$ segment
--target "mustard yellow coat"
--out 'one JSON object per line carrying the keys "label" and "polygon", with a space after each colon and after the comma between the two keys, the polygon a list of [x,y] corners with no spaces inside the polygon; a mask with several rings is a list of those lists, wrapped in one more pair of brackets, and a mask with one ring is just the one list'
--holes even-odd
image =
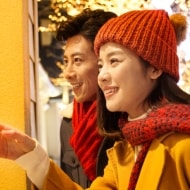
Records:
{"label": "mustard yellow coat", "polygon": [[[171,133],[154,140],[151,145],[148,153],[145,159],[138,181],[136,186],[136,190],[190,190],[190,135],[173,133]],[[92,184],[89,190],[127,190],[130,175],[134,162],[134,152],[132,147],[125,141],[121,141],[115,143],[114,147],[108,150],[107,153],[109,158],[109,162],[104,171],[104,177],[98,177]],[[63,173],[61,169],[52,162],[51,161],[49,172],[44,185],[44,190],[81,190],[82,188],[73,182]]]}

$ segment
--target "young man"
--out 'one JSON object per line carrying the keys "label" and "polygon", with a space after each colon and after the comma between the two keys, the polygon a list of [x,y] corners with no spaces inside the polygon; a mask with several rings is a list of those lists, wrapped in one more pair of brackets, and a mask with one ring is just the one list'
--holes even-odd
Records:
{"label": "young man", "polygon": [[[97,78],[98,73],[97,58],[93,49],[93,44],[95,36],[99,29],[105,22],[111,18],[116,17],[116,14],[111,12],[107,12],[103,10],[93,10],[87,9],[78,15],[62,22],[57,32],[57,39],[65,42],[64,55],[64,67],[65,65],[64,75],[66,79],[72,87],[74,97],[73,108],[73,113],[70,113],[70,119],[67,112],[67,116],[63,117],[60,133],[61,145],[61,168],[76,182],[85,188],[89,186],[92,180],[98,175],[102,175],[104,166],[107,162],[107,157],[104,150],[113,145],[111,141],[105,140],[98,133],[96,121],[96,108]],[[101,162],[99,162],[99,158],[101,155]]]}

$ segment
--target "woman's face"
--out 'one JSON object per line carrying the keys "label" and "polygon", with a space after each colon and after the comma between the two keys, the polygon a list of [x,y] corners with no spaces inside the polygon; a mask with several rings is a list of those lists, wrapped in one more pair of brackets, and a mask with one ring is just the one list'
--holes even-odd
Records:
{"label": "woman's face", "polygon": [[142,64],[138,56],[134,53],[128,49],[121,45],[114,43],[110,42],[103,45],[100,49],[99,59],[98,62],[99,68],[98,83],[104,94],[106,101],[106,106],[109,111],[119,111],[126,112],[132,117],[137,117],[145,112],[149,107],[145,100],[149,94],[152,90],[155,84],[155,80],[152,80],[151,76],[149,75],[150,71],[148,71],[154,68],[150,66],[149,68],[145,69]]}
{"label": "woman's face", "polygon": [[64,64],[65,66],[64,75],[66,79],[70,84],[72,87],[73,93],[76,101],[79,102],[91,101],[95,99],[96,98],[97,86],[98,86],[97,81],[98,69],[97,62],[97,58],[94,52],[92,43],[81,35],[77,35],[68,39],[66,45],[64,53]]}

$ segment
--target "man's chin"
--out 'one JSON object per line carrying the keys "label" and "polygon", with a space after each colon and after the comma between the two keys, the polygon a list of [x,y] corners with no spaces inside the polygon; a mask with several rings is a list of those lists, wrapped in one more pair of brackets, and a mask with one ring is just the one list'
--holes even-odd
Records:
{"label": "man's chin", "polygon": [[76,102],[81,103],[85,102],[85,99],[81,97],[75,96],[74,98]]}

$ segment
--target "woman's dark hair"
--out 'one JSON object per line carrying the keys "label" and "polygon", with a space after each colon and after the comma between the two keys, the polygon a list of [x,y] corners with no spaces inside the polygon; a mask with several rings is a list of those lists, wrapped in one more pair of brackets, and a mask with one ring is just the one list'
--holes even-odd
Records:
{"label": "woman's dark hair", "polygon": [[70,18],[66,21],[63,21],[59,26],[57,30],[57,34],[56,36],[57,40],[61,41],[65,41],[69,38],[75,35],[81,34],[82,35],[93,43],[96,35],[101,26],[109,19],[117,16],[115,13],[111,12],[107,12],[103,10],[99,9],[95,10],[85,9],[83,12],[75,16]]}
{"label": "woman's dark hair", "polygon": [[107,136],[115,139],[116,140],[121,138],[122,136],[120,129],[118,125],[119,119],[121,118],[122,114],[122,112],[111,112],[107,110],[106,105],[106,101],[103,93],[101,89],[99,87],[98,91],[99,91],[97,99],[97,123],[99,131],[99,133],[103,136]]}
{"label": "woman's dark hair", "polygon": [[[151,92],[147,99],[148,103],[152,106],[156,105],[157,106],[161,105],[163,101],[164,100],[165,100],[169,103],[175,103],[190,104],[190,95],[182,90],[177,84],[175,80],[170,76],[166,73],[163,73],[159,78],[157,82],[157,84],[153,91]],[[104,95],[100,88],[99,89],[98,97],[97,110],[97,120],[100,134],[114,138],[123,138],[122,134],[118,125],[119,125],[119,119],[125,117],[124,119],[127,119],[127,113],[117,112],[112,112],[108,111],[106,107],[106,103]],[[150,65],[146,61],[142,60],[143,65],[145,69]]]}

